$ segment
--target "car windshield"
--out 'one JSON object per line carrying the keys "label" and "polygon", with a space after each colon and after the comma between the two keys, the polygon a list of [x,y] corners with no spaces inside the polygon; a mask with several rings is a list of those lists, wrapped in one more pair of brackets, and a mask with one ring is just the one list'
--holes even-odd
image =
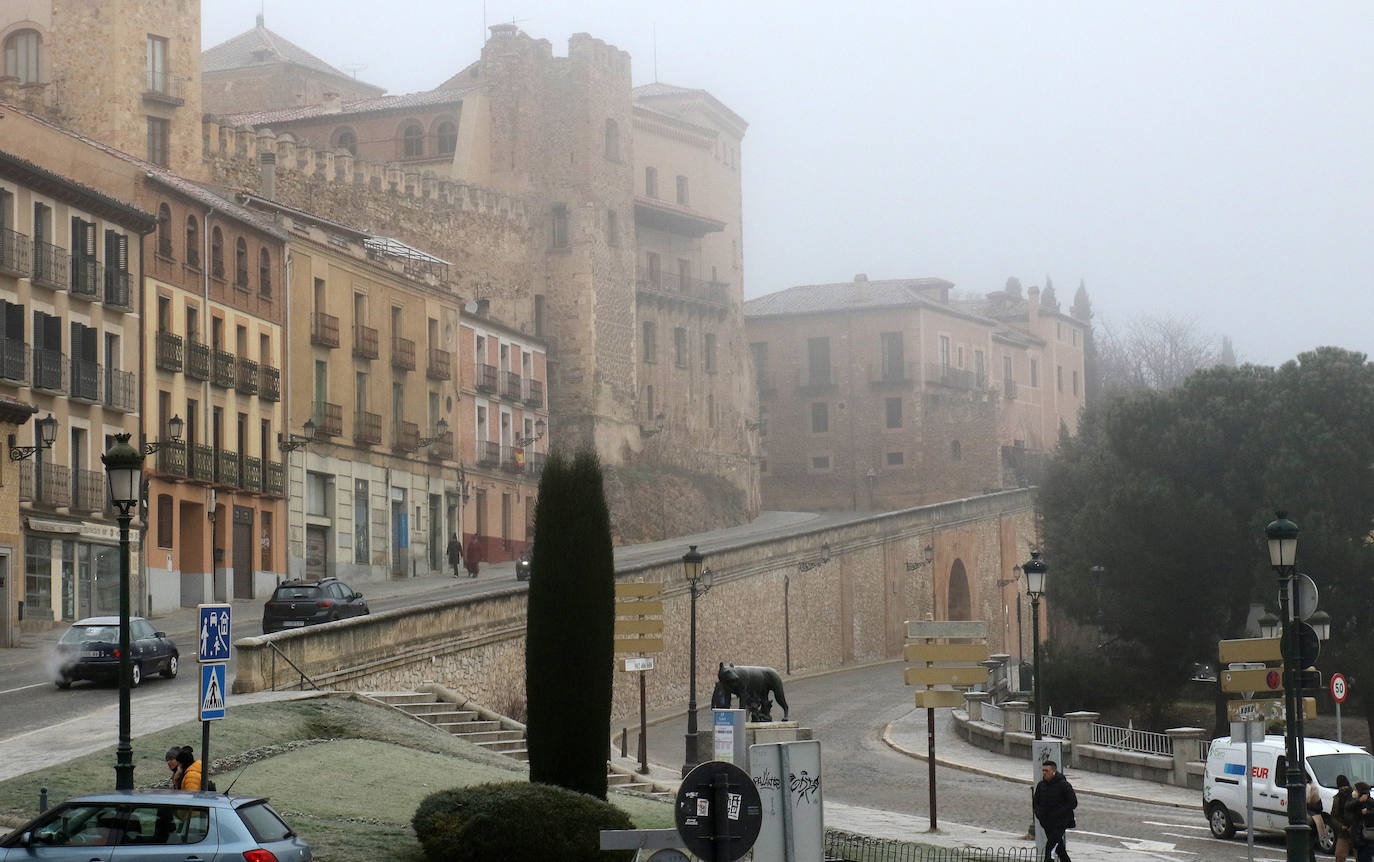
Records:
{"label": "car windshield", "polygon": [[318,595],[319,587],[314,585],[304,585],[302,586],[280,587],[277,591],[275,597],[278,600],[314,599]]}
{"label": "car windshield", "polygon": [[256,841],[263,843],[268,843],[283,840],[292,836],[293,832],[266,802],[255,802],[243,806],[237,809],[239,815]]}
{"label": "car windshield", "polygon": [[60,644],[107,643],[117,643],[119,639],[119,630],[117,626],[109,625],[90,625],[88,626],[74,626],[61,637]]}
{"label": "car windshield", "polygon": [[1309,756],[1306,760],[1318,783],[1325,787],[1334,788],[1337,775],[1344,775],[1352,784],[1361,781],[1374,785],[1374,755],[1363,752],[1351,752]]}

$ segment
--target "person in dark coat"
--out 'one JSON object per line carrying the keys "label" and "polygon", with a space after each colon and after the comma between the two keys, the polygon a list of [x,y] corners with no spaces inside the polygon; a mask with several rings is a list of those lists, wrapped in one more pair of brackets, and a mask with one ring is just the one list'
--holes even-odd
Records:
{"label": "person in dark coat", "polygon": [[1070,783],[1058,770],[1056,761],[1046,761],[1041,768],[1042,779],[1036,785],[1033,792],[1033,810],[1046,835],[1044,862],[1052,862],[1057,849],[1058,859],[1062,862],[1071,862],[1065,843],[1065,831],[1076,826],[1074,814],[1077,804],[1076,795]]}
{"label": "person in dark coat", "polygon": [[463,557],[462,547],[456,533],[452,533],[446,549],[447,558],[452,567],[454,578],[459,577],[459,565],[461,564]]}
{"label": "person in dark coat", "polygon": [[1374,846],[1364,837],[1366,828],[1374,828],[1374,802],[1370,802],[1370,784],[1361,781],[1355,783],[1352,797],[1346,807],[1347,815],[1346,819],[1351,833],[1351,843],[1356,850],[1358,862],[1371,862],[1374,858]]}
{"label": "person in dark coat", "polygon": [[464,555],[464,563],[470,577],[474,578],[478,576],[480,561],[480,547],[475,535],[469,543],[468,547]]}
{"label": "person in dark coat", "polygon": [[1345,775],[1338,775],[1335,784],[1338,789],[1331,805],[1330,818],[1334,831],[1334,862],[1346,862],[1351,849],[1350,828],[1348,817],[1348,804],[1352,797],[1353,791],[1350,783]]}

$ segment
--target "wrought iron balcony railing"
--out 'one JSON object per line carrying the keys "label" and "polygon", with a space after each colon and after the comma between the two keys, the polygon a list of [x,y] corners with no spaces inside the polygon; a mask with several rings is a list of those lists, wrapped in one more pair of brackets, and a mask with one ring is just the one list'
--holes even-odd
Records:
{"label": "wrought iron balcony railing", "polygon": [[478,364],[476,367],[476,375],[475,386],[478,391],[494,393],[497,389],[498,381],[498,373],[496,367],[488,364]]}
{"label": "wrought iron balcony railing", "polygon": [[101,401],[100,394],[101,366],[95,362],[72,357],[70,361],[70,384],[69,397],[83,401],[95,403]]}
{"label": "wrought iron balcony railing", "polygon": [[363,411],[356,411],[354,421],[354,441],[361,445],[376,445],[381,443],[382,433],[382,418],[380,414]]}
{"label": "wrought iron balcony railing", "polygon": [[38,469],[37,461],[31,459],[20,462],[20,500],[50,506],[70,506],[72,499],[71,471],[68,466],[45,461],[41,465],[41,481],[35,484],[35,474]]}
{"label": "wrought iron balcony railing", "polygon": [[108,495],[108,487],[106,477],[102,472],[82,469],[74,471],[73,482],[73,492],[74,508],[86,512],[99,513],[105,509]]}
{"label": "wrought iron balcony railing", "polygon": [[544,403],[544,385],[543,381],[526,378],[523,401],[526,406],[535,407],[542,407]]}
{"label": "wrought iron balcony railing", "polygon": [[190,444],[189,449],[190,465],[189,474],[192,479],[205,483],[214,482],[216,473],[215,464],[215,452],[210,446],[201,444]]}
{"label": "wrought iron balcony railing", "polygon": [[176,441],[168,440],[161,442],[160,447],[156,453],[156,469],[160,472],[184,478],[188,476],[187,451],[187,445],[185,441]]}
{"label": "wrought iron balcony railing", "polygon": [[65,392],[67,387],[67,369],[66,358],[60,351],[44,348],[34,348],[32,352],[34,365],[33,374],[33,388],[55,392]]}
{"label": "wrought iron balcony railing", "polygon": [[71,271],[70,257],[65,249],[48,243],[39,241],[34,243],[34,252],[32,281],[34,285],[56,290],[67,290]]}
{"label": "wrought iron balcony railing", "polygon": [[100,298],[104,280],[104,266],[94,257],[75,255],[71,257],[71,271],[70,292],[73,297],[93,301]]}
{"label": "wrought iron balcony railing", "polygon": [[189,377],[203,381],[210,379],[210,347],[189,337],[186,344],[186,373]]}
{"label": "wrought iron balcony railing", "polygon": [[264,493],[280,496],[284,494],[284,466],[281,462],[273,461],[267,461],[265,467]]}
{"label": "wrought iron balcony railing", "polygon": [[477,463],[482,466],[495,466],[500,463],[500,443],[493,441],[477,441],[476,446],[476,451]]}
{"label": "wrought iron balcony railing", "polygon": [[155,349],[155,365],[157,369],[175,372],[183,371],[184,364],[184,340],[180,335],[160,329],[156,334]]}
{"label": "wrought iron balcony railing", "polygon": [[328,437],[336,437],[342,435],[342,405],[316,400],[313,404],[312,414],[316,425],[316,435]]}
{"label": "wrought iron balcony railing", "polygon": [[393,447],[396,451],[406,453],[418,451],[419,429],[416,423],[398,419],[393,430]]}
{"label": "wrought iron balcony railing", "polygon": [[104,380],[105,386],[105,406],[123,412],[133,412],[136,408],[136,379],[133,372],[119,369],[107,369]]}
{"label": "wrought iron balcony railing", "polygon": [[0,273],[18,277],[25,277],[30,274],[31,266],[31,245],[28,236],[9,229],[0,229]]}
{"label": "wrought iron balcony railing", "polygon": [[263,487],[263,461],[259,457],[243,456],[241,466],[240,487],[252,491],[261,491]]}
{"label": "wrought iron balcony railing", "polygon": [[372,360],[378,359],[379,353],[379,335],[377,329],[359,324],[353,327],[353,336],[352,355],[357,358]]}
{"label": "wrought iron balcony railing", "polygon": [[235,381],[235,388],[238,392],[249,395],[257,394],[259,390],[259,367],[256,361],[240,357],[237,361],[237,365]]}
{"label": "wrought iron balcony railing", "polygon": [[311,319],[311,344],[331,348],[336,348],[340,345],[339,326],[339,321],[337,317],[323,312],[313,312]]}
{"label": "wrought iron balcony railing", "polygon": [[214,348],[211,382],[215,385],[226,389],[235,387],[235,371],[236,359],[235,354]]}
{"label": "wrought iron balcony railing", "polygon": [[501,374],[502,381],[501,396],[506,399],[514,401],[520,401],[522,396],[521,378],[519,372],[506,371]]}
{"label": "wrought iron balcony railing", "polygon": [[130,273],[113,267],[107,267],[105,271],[104,288],[104,301],[107,307],[117,310],[126,311],[132,310],[132,295],[130,287]]}
{"label": "wrought iron balcony railing", "polygon": [[413,371],[416,367],[416,357],[414,340],[398,337],[392,339],[392,350],[391,363],[393,368],[404,371]]}
{"label": "wrought iron balcony railing", "polygon": [[432,443],[429,448],[429,457],[433,460],[452,460],[454,451],[453,432],[449,431],[434,432]]}
{"label": "wrought iron balcony railing", "polygon": [[241,463],[237,452],[221,449],[216,453],[215,466],[215,482],[219,484],[234,487],[240,487],[240,469]]}
{"label": "wrought iron balcony railing", "polygon": [[260,380],[259,385],[259,394],[263,400],[275,402],[280,400],[280,370],[274,367],[263,365],[259,367]]}
{"label": "wrought iron balcony railing", "polygon": [[14,384],[28,385],[30,378],[30,370],[32,366],[30,355],[32,350],[29,345],[20,340],[0,338],[0,380]]}
{"label": "wrought iron balcony railing", "polygon": [[429,379],[444,381],[452,379],[452,368],[451,355],[449,351],[436,348],[430,348],[428,358],[427,375]]}

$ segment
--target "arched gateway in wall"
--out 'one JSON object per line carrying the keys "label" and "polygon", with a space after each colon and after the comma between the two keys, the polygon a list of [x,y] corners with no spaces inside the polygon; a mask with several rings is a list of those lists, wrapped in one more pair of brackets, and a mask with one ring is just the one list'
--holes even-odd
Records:
{"label": "arched gateway in wall", "polygon": [[972,620],[970,591],[965,567],[961,559],[956,559],[951,568],[947,586],[947,618],[951,620]]}

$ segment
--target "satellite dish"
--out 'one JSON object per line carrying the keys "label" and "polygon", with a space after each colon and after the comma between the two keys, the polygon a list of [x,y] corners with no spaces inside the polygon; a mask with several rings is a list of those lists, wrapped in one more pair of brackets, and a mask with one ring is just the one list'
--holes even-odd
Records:
{"label": "satellite dish", "polygon": [[477,301],[470,301],[464,305],[464,311],[469,314],[475,314],[479,307]]}

